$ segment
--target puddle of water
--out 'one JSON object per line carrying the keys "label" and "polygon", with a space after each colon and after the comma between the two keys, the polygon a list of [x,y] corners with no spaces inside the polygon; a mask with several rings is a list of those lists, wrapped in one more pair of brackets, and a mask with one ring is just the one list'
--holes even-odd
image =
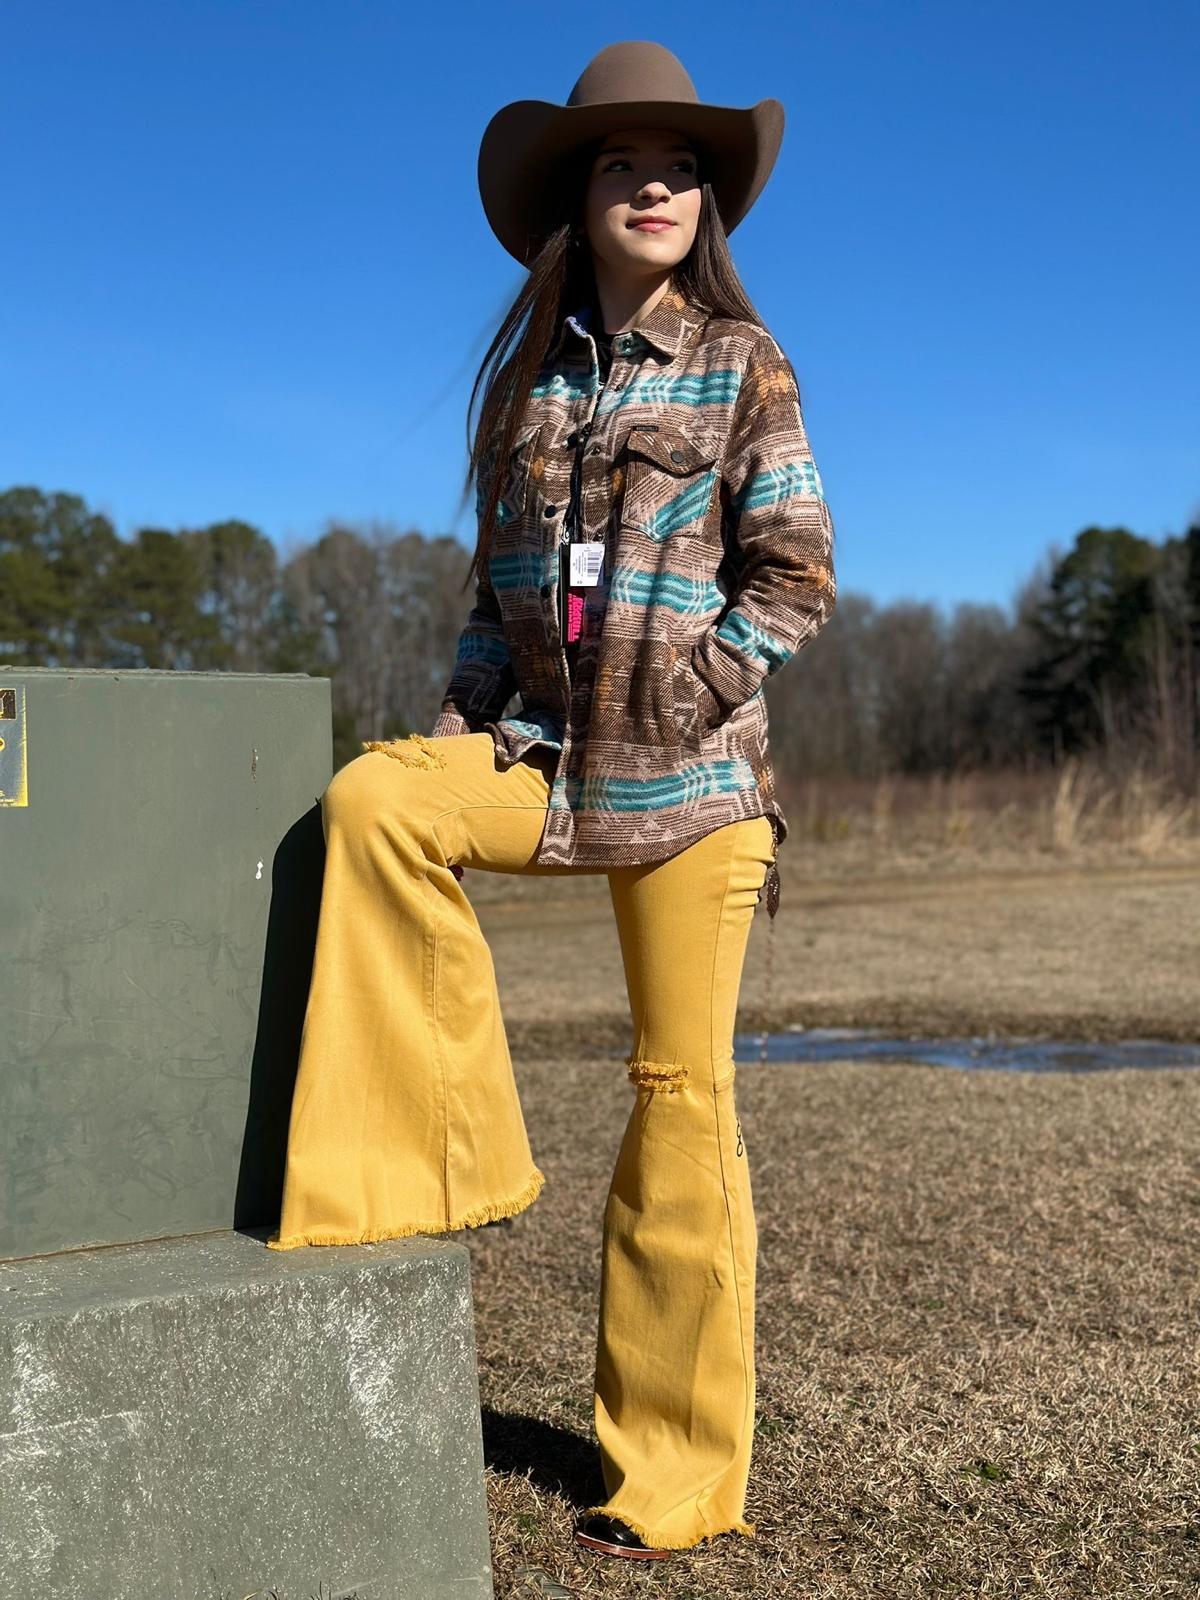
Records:
{"label": "puddle of water", "polygon": [[[837,1061],[876,1062],[896,1061],[986,1070],[1084,1073],[1121,1068],[1200,1068],[1200,1045],[1148,1039],[1096,1042],[1013,1038],[899,1039],[871,1030],[812,1028],[767,1034],[766,1063],[808,1064]],[[754,1063],[760,1058],[762,1035],[737,1033],[734,1040],[734,1062]]]}

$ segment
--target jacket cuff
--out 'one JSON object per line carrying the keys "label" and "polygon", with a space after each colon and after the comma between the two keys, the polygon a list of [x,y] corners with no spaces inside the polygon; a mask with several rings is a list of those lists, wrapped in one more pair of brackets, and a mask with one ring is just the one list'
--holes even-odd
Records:
{"label": "jacket cuff", "polygon": [[468,734],[474,731],[471,725],[463,715],[454,709],[446,709],[439,714],[430,731],[429,737],[447,737]]}

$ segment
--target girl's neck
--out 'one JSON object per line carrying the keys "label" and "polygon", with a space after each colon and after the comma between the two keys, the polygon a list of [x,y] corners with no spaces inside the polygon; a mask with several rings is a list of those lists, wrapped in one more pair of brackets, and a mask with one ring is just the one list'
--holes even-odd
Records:
{"label": "girl's neck", "polygon": [[635,283],[607,284],[601,285],[598,280],[593,292],[591,329],[611,335],[630,331],[652,311],[670,288],[672,276],[668,273],[662,281],[648,288],[645,279]]}

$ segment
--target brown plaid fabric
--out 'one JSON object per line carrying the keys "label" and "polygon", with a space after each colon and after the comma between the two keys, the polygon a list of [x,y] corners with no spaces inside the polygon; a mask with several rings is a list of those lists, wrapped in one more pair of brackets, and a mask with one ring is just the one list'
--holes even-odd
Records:
{"label": "brown plaid fabric", "polygon": [[[615,336],[608,382],[601,384],[588,307],[567,316],[537,380],[506,474],[488,566],[458,644],[456,662],[431,736],[491,731],[501,765],[512,764],[533,744],[560,751],[537,860],[603,866],[660,861],[728,822],[766,814],[779,849],[788,825],[775,793],[762,684],[820,630],[834,608],[833,527],[804,427],[794,369],[771,334],[755,323],[716,316],[672,286],[634,331]],[[590,423],[580,462],[580,529],[573,537],[605,542],[602,581],[587,590],[578,658],[570,671],[558,624],[558,545],[569,501],[577,430]],[[517,714],[504,716],[514,692],[521,696]]]}

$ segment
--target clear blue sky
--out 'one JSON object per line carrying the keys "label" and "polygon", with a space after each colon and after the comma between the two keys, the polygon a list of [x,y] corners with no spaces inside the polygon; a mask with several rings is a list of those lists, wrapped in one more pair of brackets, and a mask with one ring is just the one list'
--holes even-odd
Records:
{"label": "clear blue sky", "polygon": [[226,0],[22,4],[4,5],[0,75],[5,234],[0,256],[0,483],[78,492],[122,533],[244,517],[276,540],[317,537],[327,518],[377,519],[474,542],[470,511],[454,521],[464,464],[464,412],[472,374],[522,275],[487,228],[475,185],[478,141],[492,112],[515,97],[562,101],[591,55],[618,38],[655,38],[682,57],[703,99],[742,106],[772,94],[788,113],[782,152],[768,187],[730,243],[748,293],[797,368],[809,433],[837,529],[839,584],[877,597],[1007,602],[1052,541],[1064,547],[1088,523],[1123,524],[1151,538],[1182,531],[1200,509],[1200,96],[1200,8],[1196,4],[843,0],[835,4],[509,5]]}

